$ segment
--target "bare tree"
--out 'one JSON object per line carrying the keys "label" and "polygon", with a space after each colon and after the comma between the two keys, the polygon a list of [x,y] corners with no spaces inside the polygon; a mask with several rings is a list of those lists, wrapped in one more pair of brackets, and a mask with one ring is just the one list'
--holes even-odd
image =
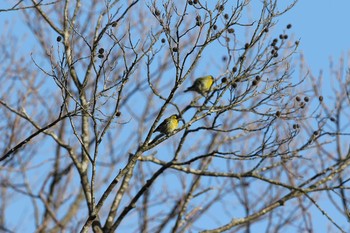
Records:
{"label": "bare tree", "polygon": [[[29,39],[21,38],[9,28],[3,31],[1,43],[1,72],[2,82],[0,95],[1,133],[1,230],[10,232],[29,228],[39,232],[253,232],[257,229],[261,232],[314,232],[313,213],[321,212],[331,228],[345,232],[349,230],[345,220],[349,215],[346,187],[349,158],[348,146],[344,142],[348,125],[340,122],[346,115],[347,93],[343,86],[334,89],[343,91],[336,96],[335,107],[323,100],[319,81],[303,82],[308,75],[303,61],[293,62],[299,43],[290,36],[291,23],[276,33],[275,26],[278,18],[295,5],[296,1],[263,0],[259,2],[244,0],[204,1],[200,0],[176,1],[79,1],[33,1],[29,3],[22,1],[0,10],[4,14],[11,12],[21,17],[23,23],[31,32]],[[216,81],[208,93],[182,93],[198,76],[213,75]],[[163,119],[176,113],[183,118],[178,129],[166,135],[158,135],[154,131]],[[334,217],[322,207],[322,203],[331,203],[343,217]],[[10,216],[17,208],[16,201],[27,211],[23,216]],[[340,85],[349,83],[339,73],[337,81]],[[302,73],[297,78],[294,71]]]}

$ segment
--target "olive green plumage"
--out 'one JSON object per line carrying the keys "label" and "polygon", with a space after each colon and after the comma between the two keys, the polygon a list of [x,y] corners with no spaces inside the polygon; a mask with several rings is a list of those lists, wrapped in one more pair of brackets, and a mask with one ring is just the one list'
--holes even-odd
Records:
{"label": "olive green plumage", "polygon": [[194,91],[198,93],[203,95],[209,92],[214,82],[214,80],[213,76],[210,75],[206,76],[200,77],[196,79],[192,86],[185,90],[185,92],[192,91]]}
{"label": "olive green plumage", "polygon": [[155,132],[159,132],[163,134],[171,134],[174,130],[178,128],[179,120],[181,119],[178,115],[174,114],[164,120],[155,130]]}

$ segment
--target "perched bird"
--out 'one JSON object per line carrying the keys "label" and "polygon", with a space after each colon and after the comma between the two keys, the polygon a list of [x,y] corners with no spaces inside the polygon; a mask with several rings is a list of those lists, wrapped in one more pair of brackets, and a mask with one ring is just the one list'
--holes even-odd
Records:
{"label": "perched bird", "polygon": [[155,130],[155,132],[159,132],[167,135],[171,133],[176,129],[178,128],[179,121],[181,118],[180,119],[179,115],[174,114],[164,120]]}
{"label": "perched bird", "polygon": [[213,76],[209,75],[208,76],[204,76],[196,79],[193,85],[184,91],[186,92],[190,91],[194,91],[198,93],[203,95],[207,93],[210,89],[214,82],[214,80]]}

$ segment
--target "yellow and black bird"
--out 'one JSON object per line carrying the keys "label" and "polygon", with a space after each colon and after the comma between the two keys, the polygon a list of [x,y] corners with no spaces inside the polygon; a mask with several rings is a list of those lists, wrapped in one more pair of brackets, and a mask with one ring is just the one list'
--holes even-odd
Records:
{"label": "yellow and black bird", "polygon": [[159,132],[166,135],[171,134],[174,130],[178,128],[179,120],[181,119],[179,115],[175,114],[172,115],[164,120],[155,130],[155,132]]}
{"label": "yellow and black bird", "polygon": [[193,91],[194,91],[202,95],[204,95],[209,92],[214,82],[214,78],[212,75],[208,75],[206,76],[200,77],[196,79],[192,86],[185,90],[184,92]]}

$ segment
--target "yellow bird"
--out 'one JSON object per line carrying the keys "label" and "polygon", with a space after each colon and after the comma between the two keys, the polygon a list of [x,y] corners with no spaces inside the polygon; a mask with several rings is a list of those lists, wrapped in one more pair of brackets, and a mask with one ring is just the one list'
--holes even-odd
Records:
{"label": "yellow bird", "polygon": [[171,134],[174,130],[178,128],[179,121],[181,118],[180,119],[179,115],[174,114],[164,120],[155,130],[156,133],[157,131],[163,134],[167,134],[165,135]]}
{"label": "yellow bird", "polygon": [[198,93],[203,95],[210,91],[210,89],[212,86],[214,82],[214,77],[211,75],[207,75],[209,76],[204,76],[196,79],[193,85],[184,91],[186,92],[190,91],[194,91]]}

